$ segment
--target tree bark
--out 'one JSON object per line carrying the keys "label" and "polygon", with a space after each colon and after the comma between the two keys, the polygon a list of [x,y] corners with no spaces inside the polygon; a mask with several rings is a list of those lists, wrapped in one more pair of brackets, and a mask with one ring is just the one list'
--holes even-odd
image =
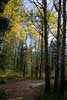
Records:
{"label": "tree bark", "polygon": [[43,38],[43,20],[42,23],[42,29],[41,42],[41,56],[40,69],[40,73],[39,71],[40,75],[39,73],[39,79],[41,79],[42,75],[43,62],[43,41],[44,43]]}
{"label": "tree bark", "polygon": [[56,59],[56,64],[55,71],[55,75],[54,88],[54,92],[57,92],[58,91],[59,81],[59,62],[60,54],[59,56],[60,52],[60,35],[61,23],[61,0],[59,0],[59,6],[58,17],[58,21],[57,34],[57,46]]}
{"label": "tree bark", "polygon": [[61,69],[61,74],[60,79],[61,77],[60,82],[60,93],[64,95],[64,91],[65,81],[65,54],[66,40],[66,0],[63,0],[63,28],[62,41],[62,45],[61,58],[61,67],[60,65]]}
{"label": "tree bark", "polygon": [[48,58],[48,37],[47,24],[48,24],[47,21],[47,0],[43,0],[44,10],[43,8],[44,14],[44,31],[45,39],[44,37],[45,44],[44,48],[45,46],[45,92],[46,94],[50,92],[50,70]]}

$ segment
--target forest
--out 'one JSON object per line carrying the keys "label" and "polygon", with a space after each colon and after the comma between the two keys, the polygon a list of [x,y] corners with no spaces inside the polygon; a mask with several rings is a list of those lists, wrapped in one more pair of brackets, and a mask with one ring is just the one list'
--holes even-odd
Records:
{"label": "forest", "polygon": [[0,0],[0,100],[67,100],[67,52],[67,0]]}

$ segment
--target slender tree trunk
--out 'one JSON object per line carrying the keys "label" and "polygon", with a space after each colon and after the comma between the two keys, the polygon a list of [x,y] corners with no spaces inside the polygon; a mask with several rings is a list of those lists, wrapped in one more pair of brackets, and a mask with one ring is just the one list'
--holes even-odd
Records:
{"label": "slender tree trunk", "polygon": [[21,57],[20,60],[20,71],[22,71],[23,72],[23,76],[24,76],[24,65],[25,67],[24,62],[24,54],[23,43],[20,43],[21,47],[20,56]]}
{"label": "slender tree trunk", "polygon": [[59,6],[58,17],[58,21],[57,34],[57,46],[56,59],[56,64],[55,71],[55,75],[54,88],[54,92],[57,92],[58,91],[59,81],[59,58],[60,54],[59,56],[60,52],[60,35],[61,23],[61,0],[59,0]]}
{"label": "slender tree trunk", "polygon": [[52,51],[51,56],[51,64],[50,65],[52,70],[54,67],[54,53]]}
{"label": "slender tree trunk", "polygon": [[30,53],[31,59],[31,80],[33,77],[33,71],[32,60],[33,60],[32,55],[32,37],[31,35],[30,45],[30,49],[31,55]]}
{"label": "slender tree trunk", "polygon": [[19,70],[18,66],[19,68],[18,60],[18,56],[16,56],[16,65],[15,63],[16,68],[15,66],[16,71],[20,71]]}
{"label": "slender tree trunk", "polygon": [[65,54],[66,40],[66,0],[63,0],[63,28],[62,41],[62,45],[61,58],[61,67],[60,65],[61,69],[61,75],[60,78],[61,76],[60,83],[60,93],[64,95],[64,91],[65,79]]}
{"label": "slender tree trunk", "polygon": [[40,70],[39,79],[41,79],[42,75],[43,62],[43,21],[42,23],[42,30],[41,43],[41,57]]}
{"label": "slender tree trunk", "polygon": [[37,64],[37,74],[38,72],[37,78],[41,78],[39,76],[40,73],[41,75],[40,71],[41,73],[40,66],[40,53],[39,55],[40,51],[39,53],[40,47],[40,36],[39,34],[39,38],[37,42],[38,47],[37,48],[37,60],[36,58]]}
{"label": "slender tree trunk", "polygon": [[23,62],[23,77],[27,76],[26,75],[26,48],[27,47],[23,48],[23,59],[24,57]]}
{"label": "slender tree trunk", "polygon": [[24,61],[23,72],[23,77],[27,76],[26,75],[26,65]]}
{"label": "slender tree trunk", "polygon": [[50,70],[48,58],[48,37],[47,24],[47,0],[43,0],[44,8],[44,31],[45,39],[44,37],[45,45],[45,93],[49,93],[50,91]]}
{"label": "slender tree trunk", "polygon": [[38,66],[37,55],[37,49],[36,44],[37,46],[37,42],[36,40],[35,47],[35,52],[36,58],[35,65],[36,63],[35,72],[35,77],[37,80],[38,76]]}
{"label": "slender tree trunk", "polygon": [[19,45],[18,48],[16,43],[15,54],[15,70],[18,71],[18,55]]}

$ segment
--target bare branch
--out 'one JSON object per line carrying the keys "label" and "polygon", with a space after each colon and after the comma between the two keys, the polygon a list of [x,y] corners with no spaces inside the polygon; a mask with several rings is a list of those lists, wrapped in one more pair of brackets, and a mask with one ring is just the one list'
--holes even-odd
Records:
{"label": "bare branch", "polygon": [[40,9],[36,3],[36,2],[29,0],[31,3],[35,4],[35,5],[37,8],[42,18],[43,18],[43,16],[40,10]]}

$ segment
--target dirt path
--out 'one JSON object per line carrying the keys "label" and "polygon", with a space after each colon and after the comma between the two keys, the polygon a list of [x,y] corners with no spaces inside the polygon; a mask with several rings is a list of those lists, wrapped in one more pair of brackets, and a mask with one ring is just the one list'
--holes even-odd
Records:
{"label": "dirt path", "polygon": [[[36,96],[39,95],[40,92],[43,87],[44,83],[44,81],[42,80],[23,80],[25,81],[18,82],[8,83],[4,85],[0,85],[0,90],[1,88],[6,90],[7,96],[7,100],[35,100]],[[5,99],[4,98],[4,100],[5,100]]]}

